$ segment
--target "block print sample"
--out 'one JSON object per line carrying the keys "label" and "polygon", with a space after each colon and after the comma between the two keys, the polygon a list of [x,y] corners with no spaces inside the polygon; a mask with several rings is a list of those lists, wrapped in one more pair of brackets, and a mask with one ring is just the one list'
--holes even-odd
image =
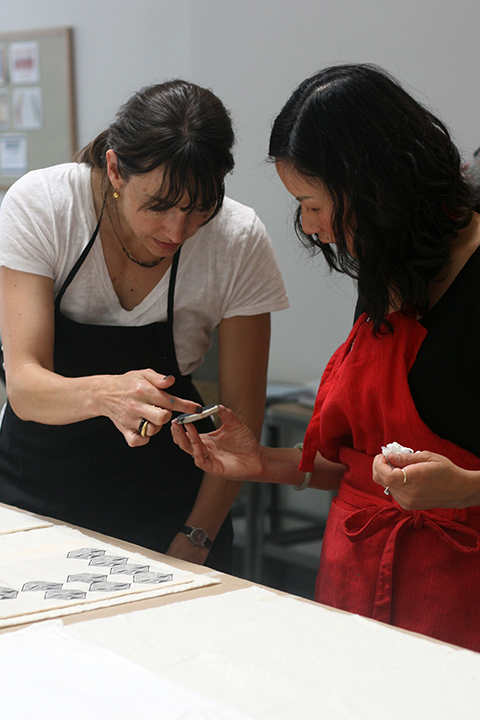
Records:
{"label": "block print sample", "polygon": [[185,590],[191,585],[195,587],[212,584],[216,582],[150,559],[137,553],[125,552],[118,547],[95,541],[76,530],[62,526],[53,526],[48,528],[21,533],[0,536],[0,628],[22,622],[59,616],[91,609]]}

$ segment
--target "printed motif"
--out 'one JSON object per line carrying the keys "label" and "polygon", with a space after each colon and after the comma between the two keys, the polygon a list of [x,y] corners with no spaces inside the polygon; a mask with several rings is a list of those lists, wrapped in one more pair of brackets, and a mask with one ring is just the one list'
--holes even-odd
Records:
{"label": "printed motif", "polygon": [[[102,593],[123,592],[130,589],[133,583],[158,584],[173,581],[173,574],[167,573],[152,572],[149,565],[142,565],[133,562],[129,562],[129,558],[124,556],[107,555],[105,550],[86,547],[71,551],[66,554],[66,559],[83,560],[89,567],[97,567],[110,568],[108,574],[100,574],[88,572],[68,574],[64,583],[36,579],[25,582],[19,591],[14,588],[0,587],[0,600],[16,600],[20,592],[43,592],[45,600],[53,599],[71,601],[86,600],[89,593],[97,592]],[[120,574],[125,577],[125,581],[120,582],[109,577]],[[67,587],[73,583],[86,585],[86,589],[78,589],[74,587]]]}

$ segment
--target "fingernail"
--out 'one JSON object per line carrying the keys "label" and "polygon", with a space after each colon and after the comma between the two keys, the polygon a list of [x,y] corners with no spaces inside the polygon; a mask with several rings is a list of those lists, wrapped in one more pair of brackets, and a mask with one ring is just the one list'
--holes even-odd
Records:
{"label": "fingernail", "polygon": [[196,413],[200,413],[204,410],[203,409],[201,406],[197,406],[197,407],[195,411]]}
{"label": "fingernail", "polygon": [[173,375],[166,375],[168,376],[164,376],[164,380],[167,380],[173,377]]}

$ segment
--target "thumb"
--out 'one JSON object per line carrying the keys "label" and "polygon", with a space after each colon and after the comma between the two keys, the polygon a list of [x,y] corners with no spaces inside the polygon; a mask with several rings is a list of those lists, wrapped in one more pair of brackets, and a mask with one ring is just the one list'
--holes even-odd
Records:
{"label": "thumb", "polygon": [[232,410],[224,406],[219,404],[218,407],[218,416],[222,422],[222,425],[229,429],[233,429],[236,427],[242,427],[243,423]]}
{"label": "thumb", "polygon": [[429,453],[420,451],[417,451],[413,453],[401,453],[389,454],[388,460],[391,464],[393,466],[397,468],[402,468],[406,466],[415,464],[426,461]]}

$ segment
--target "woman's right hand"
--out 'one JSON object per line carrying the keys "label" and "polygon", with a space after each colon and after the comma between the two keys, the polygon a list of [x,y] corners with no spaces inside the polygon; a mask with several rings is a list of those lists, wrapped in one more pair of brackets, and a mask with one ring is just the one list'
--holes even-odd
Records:
{"label": "woman's right hand", "polygon": [[[198,411],[198,403],[179,398],[165,391],[175,383],[174,375],[165,376],[150,369],[146,369],[115,376],[99,376],[101,382],[100,393],[104,407],[103,414],[109,418],[123,435],[128,444],[132,447],[142,446],[149,442],[150,437],[159,432],[164,424],[171,420],[172,412],[191,413]],[[140,436],[139,429],[142,420],[148,421],[145,437]]]}
{"label": "woman's right hand", "polygon": [[262,448],[251,431],[240,420],[232,410],[219,405],[218,415],[223,424],[220,428],[210,433],[200,435],[193,424],[180,425],[174,420],[171,426],[173,440],[180,448],[192,456],[197,466],[205,472],[224,478],[234,480],[260,480],[263,474],[264,466]]}
{"label": "woman's right hand", "polygon": [[[53,279],[0,266],[0,320],[9,402],[20,419],[51,425],[64,425],[101,416],[108,417],[123,435],[130,446],[139,446],[148,443],[149,437],[158,432],[165,423],[170,421],[172,411],[193,413],[198,403],[176,397],[167,392],[175,382],[175,378],[158,373],[151,369],[131,371],[121,375],[96,375],[70,377],[57,374],[54,369],[55,318]],[[141,437],[138,431],[142,419],[147,420],[146,437]]]}

